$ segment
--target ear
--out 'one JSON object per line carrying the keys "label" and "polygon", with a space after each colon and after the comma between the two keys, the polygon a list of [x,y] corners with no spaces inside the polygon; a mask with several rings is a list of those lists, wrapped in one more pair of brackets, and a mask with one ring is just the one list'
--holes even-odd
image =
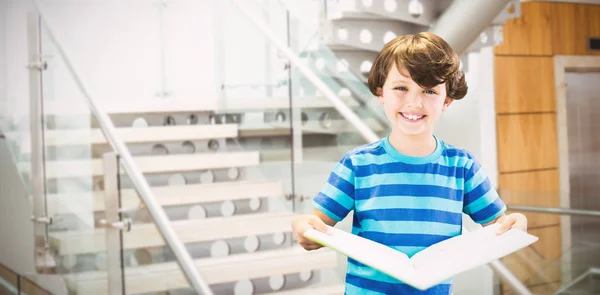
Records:
{"label": "ear", "polygon": [[383,93],[382,87],[378,87],[376,90],[376,95],[378,98],[378,100],[380,104],[384,104]]}
{"label": "ear", "polygon": [[453,99],[449,97],[447,97],[444,103],[442,110],[442,112],[444,112],[454,100],[455,99]]}

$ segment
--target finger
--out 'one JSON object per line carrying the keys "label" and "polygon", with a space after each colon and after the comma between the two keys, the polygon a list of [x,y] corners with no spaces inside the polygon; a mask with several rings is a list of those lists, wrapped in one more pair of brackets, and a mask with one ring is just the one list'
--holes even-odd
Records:
{"label": "finger", "polygon": [[312,216],[312,218],[310,218],[309,223],[312,227],[321,232],[331,234],[331,231],[328,225],[324,223],[321,219],[316,216]]}
{"label": "finger", "polygon": [[500,226],[497,231],[497,234],[501,234],[507,231],[514,225],[516,221],[515,219],[510,217],[505,217],[500,224]]}
{"label": "finger", "polygon": [[318,249],[322,247],[323,246],[319,244],[311,241],[309,240],[307,240],[300,243],[299,243],[304,249],[309,250],[313,250]]}
{"label": "finger", "polygon": [[512,226],[512,228],[515,228],[520,230],[527,231],[527,222],[525,218],[525,220],[521,219],[517,219],[515,223]]}

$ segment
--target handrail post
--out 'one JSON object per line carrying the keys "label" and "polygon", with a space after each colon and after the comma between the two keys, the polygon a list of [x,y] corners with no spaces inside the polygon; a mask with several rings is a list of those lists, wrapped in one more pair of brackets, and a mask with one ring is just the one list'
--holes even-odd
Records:
{"label": "handrail post", "polygon": [[[100,220],[100,224],[106,227],[106,247],[107,251],[106,255],[107,261],[108,293],[112,295],[122,294],[126,294],[124,276],[123,253],[121,247],[123,239],[122,230],[129,230],[132,222],[123,222],[119,211],[121,206],[119,196],[119,171],[118,156],[113,152],[103,154],[104,187],[105,219]],[[127,224],[127,226],[117,226],[122,225]]]}
{"label": "handrail post", "polygon": [[36,14],[31,13],[27,15],[28,39],[28,52],[29,90],[30,94],[29,107],[31,155],[31,170],[30,175],[32,188],[32,217],[34,232],[34,260],[37,273],[51,273],[55,271],[55,263],[50,252],[48,238],[48,226],[53,221],[47,212],[45,188],[44,161],[43,130],[42,94],[41,87],[42,73],[46,68],[46,64],[41,58],[41,46],[40,42],[41,38],[40,17]]}

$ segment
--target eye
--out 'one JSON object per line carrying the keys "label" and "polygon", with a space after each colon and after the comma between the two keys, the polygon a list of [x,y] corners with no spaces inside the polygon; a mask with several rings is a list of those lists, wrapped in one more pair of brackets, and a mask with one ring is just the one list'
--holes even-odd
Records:
{"label": "eye", "polygon": [[429,95],[435,95],[438,93],[431,89],[427,89],[423,91],[425,92],[425,93]]}
{"label": "eye", "polygon": [[394,90],[407,91],[408,89],[406,87],[402,86],[397,86],[399,87],[395,87]]}

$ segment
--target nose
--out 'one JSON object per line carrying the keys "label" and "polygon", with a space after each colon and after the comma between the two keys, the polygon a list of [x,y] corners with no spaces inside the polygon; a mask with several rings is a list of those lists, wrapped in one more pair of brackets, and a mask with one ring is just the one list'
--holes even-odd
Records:
{"label": "nose", "polygon": [[412,107],[418,108],[422,107],[422,97],[420,92],[412,91],[410,91],[405,97],[405,102],[407,106]]}

